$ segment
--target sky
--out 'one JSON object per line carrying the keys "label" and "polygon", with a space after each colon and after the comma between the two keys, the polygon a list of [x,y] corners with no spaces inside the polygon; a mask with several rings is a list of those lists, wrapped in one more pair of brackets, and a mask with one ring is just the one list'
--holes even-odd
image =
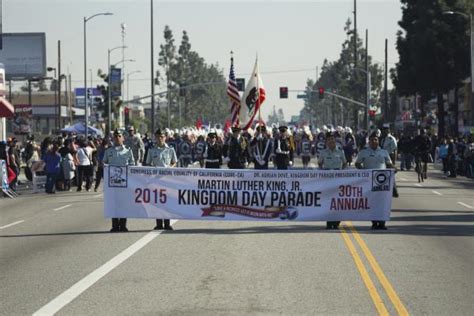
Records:
{"label": "sky", "polygon": [[[228,78],[230,63],[230,51],[234,52],[236,76],[246,78],[247,83],[257,55],[261,75],[267,98],[262,107],[262,115],[265,119],[273,111],[273,107],[282,108],[288,121],[292,115],[298,115],[303,106],[303,100],[295,98],[298,93],[291,90],[304,90],[308,78],[314,79],[324,60],[334,61],[338,59],[346,35],[343,29],[347,18],[353,19],[354,0],[260,1],[166,1],[154,0],[154,26],[155,66],[156,71],[160,43],[164,43],[163,32],[165,25],[169,25],[179,46],[183,29],[187,31],[192,48],[209,64],[218,64]],[[128,96],[145,96],[151,94],[150,83],[150,0],[3,0],[3,32],[46,32],[47,66],[57,67],[57,41],[61,40],[61,54],[62,72],[71,72],[73,87],[82,87],[84,75],[83,52],[83,18],[102,12],[112,12],[113,16],[99,16],[87,21],[87,68],[92,70],[94,87],[102,80],[96,76],[98,69],[107,70],[107,50],[122,45],[122,32],[121,23],[125,23],[125,59],[136,60],[125,64],[125,73],[136,72],[130,75]],[[369,52],[375,62],[383,64],[385,39],[388,39],[388,64],[391,69],[399,59],[396,49],[396,32],[400,29],[397,23],[401,18],[401,3],[396,0],[357,0],[357,26],[359,34],[365,44],[365,30],[368,29]],[[279,89],[282,85],[290,89],[289,99],[279,99]],[[111,64],[122,60],[121,49],[111,52]],[[158,87],[156,91],[162,91],[165,87]],[[127,91],[125,82],[125,97]]]}

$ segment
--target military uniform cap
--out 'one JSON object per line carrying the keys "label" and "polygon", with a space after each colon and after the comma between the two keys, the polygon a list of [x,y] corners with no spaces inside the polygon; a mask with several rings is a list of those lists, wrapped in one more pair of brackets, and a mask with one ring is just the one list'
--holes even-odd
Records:
{"label": "military uniform cap", "polygon": [[256,131],[261,132],[265,132],[266,130],[266,126],[262,124],[263,125],[259,125],[256,127]]}
{"label": "military uniform cap", "polygon": [[155,135],[164,135],[165,134],[163,130],[160,128],[159,128],[155,131]]}
{"label": "military uniform cap", "polygon": [[286,132],[288,129],[288,127],[286,126],[280,126],[279,129],[280,132]]}
{"label": "military uniform cap", "polygon": [[122,135],[122,131],[118,129],[115,129],[113,133],[114,136],[117,136]]}

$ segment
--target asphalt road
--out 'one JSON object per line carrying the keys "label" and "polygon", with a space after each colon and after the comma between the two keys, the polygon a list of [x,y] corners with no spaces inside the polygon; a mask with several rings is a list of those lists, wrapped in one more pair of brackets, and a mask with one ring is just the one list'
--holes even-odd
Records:
{"label": "asphalt road", "polygon": [[154,226],[154,220],[129,220],[129,233],[109,233],[110,222],[103,217],[103,196],[98,192],[63,192],[53,195],[23,193],[17,200],[0,199],[0,315],[56,314],[61,315],[124,315],[129,314],[172,315],[358,315],[397,314],[428,315],[472,315],[474,308],[474,181],[465,178],[445,179],[437,170],[431,170],[427,181],[418,186],[414,172],[399,172],[397,176],[400,198],[393,200],[392,218],[387,231],[371,231],[368,222],[343,222],[339,231],[327,231],[323,222],[300,223],[224,222],[180,221],[174,223],[175,231],[160,233],[151,230]]}

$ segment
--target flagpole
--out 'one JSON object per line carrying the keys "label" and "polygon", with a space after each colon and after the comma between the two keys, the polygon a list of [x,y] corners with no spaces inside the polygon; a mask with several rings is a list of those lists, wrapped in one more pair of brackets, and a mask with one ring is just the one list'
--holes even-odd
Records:
{"label": "flagpole", "polygon": [[258,58],[258,52],[257,54],[256,52],[257,73],[256,71],[257,93],[257,101],[259,105],[258,114],[258,122],[261,122],[261,110],[260,97],[259,80],[259,75]]}

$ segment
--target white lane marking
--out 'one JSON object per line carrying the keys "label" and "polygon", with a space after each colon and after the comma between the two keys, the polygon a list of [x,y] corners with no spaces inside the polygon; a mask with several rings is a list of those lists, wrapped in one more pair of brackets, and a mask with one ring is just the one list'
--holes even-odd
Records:
{"label": "white lane marking", "polygon": [[23,220],[22,220],[9,224],[2,226],[0,228],[1,229],[7,228],[21,223],[25,221]]}
{"label": "white lane marking", "polygon": [[[151,231],[129,247],[101,266],[58,296],[35,312],[33,315],[53,315],[80,295],[90,287],[126,260],[137,252],[162,233],[164,231]],[[178,220],[172,220],[171,223],[175,224]]]}
{"label": "white lane marking", "polygon": [[440,196],[442,195],[440,192],[433,190],[432,191],[433,193]]}
{"label": "white lane marking", "polygon": [[423,186],[419,183],[414,184],[419,187],[421,187]]}
{"label": "white lane marking", "polygon": [[94,198],[98,198],[103,196],[103,194],[97,194],[99,195],[95,195]]}
{"label": "white lane marking", "polygon": [[456,202],[459,204],[468,208],[473,209],[474,209],[474,207],[469,205],[462,202]]}
{"label": "white lane marking", "polygon": [[63,206],[52,210],[57,211],[70,207],[72,205],[70,204]]}

